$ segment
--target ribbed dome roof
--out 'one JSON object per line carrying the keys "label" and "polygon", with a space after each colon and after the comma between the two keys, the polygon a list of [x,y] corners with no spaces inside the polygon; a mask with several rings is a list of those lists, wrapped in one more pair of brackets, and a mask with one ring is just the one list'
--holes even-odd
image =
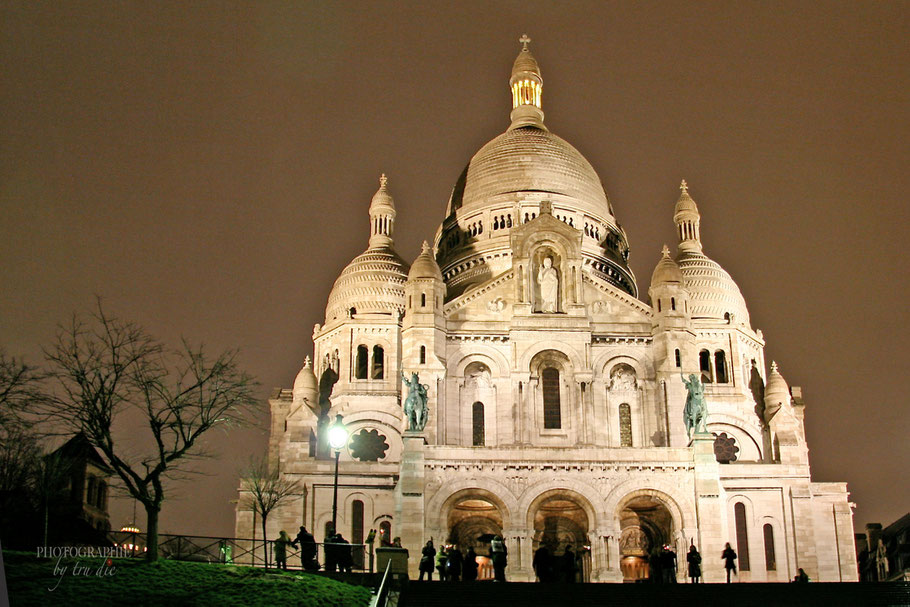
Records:
{"label": "ribbed dome roof", "polygon": [[435,259],[432,249],[426,240],[424,241],[421,254],[415,260],[408,275],[408,280],[423,279],[434,279],[441,282],[443,279],[441,271],[438,264]]}
{"label": "ribbed dome roof", "polygon": [[383,312],[394,313],[403,311],[405,299],[404,284],[407,279],[409,267],[391,248],[370,249],[353,259],[343,271],[335,283],[329,297],[326,312],[326,320],[346,317],[350,309],[354,308],[358,313],[371,312]]}
{"label": "ribbed dome roof", "polygon": [[699,251],[684,251],[678,256],[677,261],[690,297],[690,311],[693,318],[707,318],[724,320],[727,313],[735,315],[735,324],[749,324],[749,316],[744,299],[737,285],[726,271],[718,264]]}
{"label": "ribbed dome roof", "polygon": [[479,150],[470,161],[454,190],[449,205],[449,214],[461,208],[477,208],[496,195],[528,191],[560,194],[576,198],[580,209],[602,217],[611,217],[605,192],[597,174],[589,162],[569,143],[547,130],[531,126],[511,129],[493,139]]}
{"label": "ribbed dome roof", "polygon": [[683,283],[683,276],[678,265],[670,256],[669,248],[665,245],[662,251],[662,257],[656,266],[651,279],[651,287],[661,284],[672,283]]}
{"label": "ribbed dome roof", "polygon": [[295,401],[306,399],[311,408],[318,406],[318,384],[309,355],[305,359],[304,365],[296,377],[293,386],[293,395]]}

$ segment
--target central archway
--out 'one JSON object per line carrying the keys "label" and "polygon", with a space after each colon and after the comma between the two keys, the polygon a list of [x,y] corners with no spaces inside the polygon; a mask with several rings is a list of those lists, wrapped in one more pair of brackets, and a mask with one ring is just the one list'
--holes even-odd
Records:
{"label": "central archway", "polygon": [[569,491],[555,490],[540,496],[532,505],[534,535],[532,549],[535,553],[542,546],[546,548],[554,565],[554,579],[562,579],[568,568],[565,559],[567,549],[571,549],[575,560],[575,570],[574,581],[589,581],[591,569],[590,546],[589,535],[590,523],[587,505],[583,498]]}
{"label": "central archway", "polygon": [[673,518],[666,504],[650,495],[638,495],[626,501],[619,512],[621,534],[619,543],[621,568],[624,582],[634,582],[651,577],[649,560],[653,561],[652,556],[666,544],[671,544],[674,536]]}

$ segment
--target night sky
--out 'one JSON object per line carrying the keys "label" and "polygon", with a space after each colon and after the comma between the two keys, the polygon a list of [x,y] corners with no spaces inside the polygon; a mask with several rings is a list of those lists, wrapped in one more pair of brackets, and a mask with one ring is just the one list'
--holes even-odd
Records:
{"label": "night sky", "polygon": [[[544,77],[543,106],[548,127],[580,150],[597,170],[631,243],[631,262],[643,299],[663,243],[676,247],[672,212],[682,177],[700,208],[704,251],[730,273],[745,295],[753,326],[765,332],[767,361],[776,360],[789,384],[803,387],[813,480],[849,482],[858,532],[868,520],[888,524],[910,508],[908,396],[908,212],[910,4],[903,2],[538,3],[534,2],[370,2],[274,3],[3,2],[0,18],[0,346],[36,364],[59,323],[102,297],[106,308],[176,345],[181,335],[215,348],[240,347],[244,366],[262,382],[262,421],[267,420],[266,394],[275,386],[289,387],[312,346],[313,324],[322,321],[329,291],[342,268],[368,245],[368,204],[384,171],[397,206],[396,250],[411,261],[442,220],[450,190],[474,151],[509,126],[509,71],[526,31]],[[264,429],[214,434],[208,445],[219,455],[200,467],[208,474],[172,488],[162,514],[161,531],[203,535],[232,534],[238,465],[267,444]],[[132,517],[130,500],[113,506],[112,525],[117,529]]]}

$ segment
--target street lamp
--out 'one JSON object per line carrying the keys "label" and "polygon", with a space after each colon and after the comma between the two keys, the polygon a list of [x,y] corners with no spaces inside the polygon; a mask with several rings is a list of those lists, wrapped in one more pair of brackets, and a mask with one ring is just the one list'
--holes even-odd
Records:
{"label": "street lamp", "polygon": [[335,450],[335,461],[334,484],[332,519],[332,532],[336,534],[337,530],[336,524],[337,519],[338,481],[339,459],[341,449],[345,447],[348,439],[348,430],[342,421],[342,416],[338,414],[335,421],[329,429],[328,437],[331,448]]}

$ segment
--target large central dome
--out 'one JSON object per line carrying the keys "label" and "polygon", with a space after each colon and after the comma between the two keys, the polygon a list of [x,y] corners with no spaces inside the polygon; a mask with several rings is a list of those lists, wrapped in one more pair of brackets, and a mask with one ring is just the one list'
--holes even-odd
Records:
{"label": "large central dome", "polygon": [[448,215],[460,209],[469,210],[482,205],[496,196],[521,192],[537,192],[563,195],[574,199],[579,209],[599,217],[611,216],[607,199],[599,178],[591,164],[569,143],[544,128],[533,126],[525,126],[511,129],[493,139],[481,148],[470,161],[454,190],[449,203]]}
{"label": "large central dome", "polygon": [[541,102],[543,82],[538,63],[527,47],[529,39],[522,37],[523,48],[514,62],[509,83],[512,95],[511,123],[506,131],[485,144],[470,160],[452,190],[445,218],[436,235],[437,260],[447,286],[449,300],[511,268],[510,232],[514,228],[534,220],[547,207],[552,216],[582,233],[582,254],[586,271],[637,297],[635,280],[628,266],[629,249],[626,234],[617,221],[597,173],[585,157],[569,143],[551,132],[545,125]]}

